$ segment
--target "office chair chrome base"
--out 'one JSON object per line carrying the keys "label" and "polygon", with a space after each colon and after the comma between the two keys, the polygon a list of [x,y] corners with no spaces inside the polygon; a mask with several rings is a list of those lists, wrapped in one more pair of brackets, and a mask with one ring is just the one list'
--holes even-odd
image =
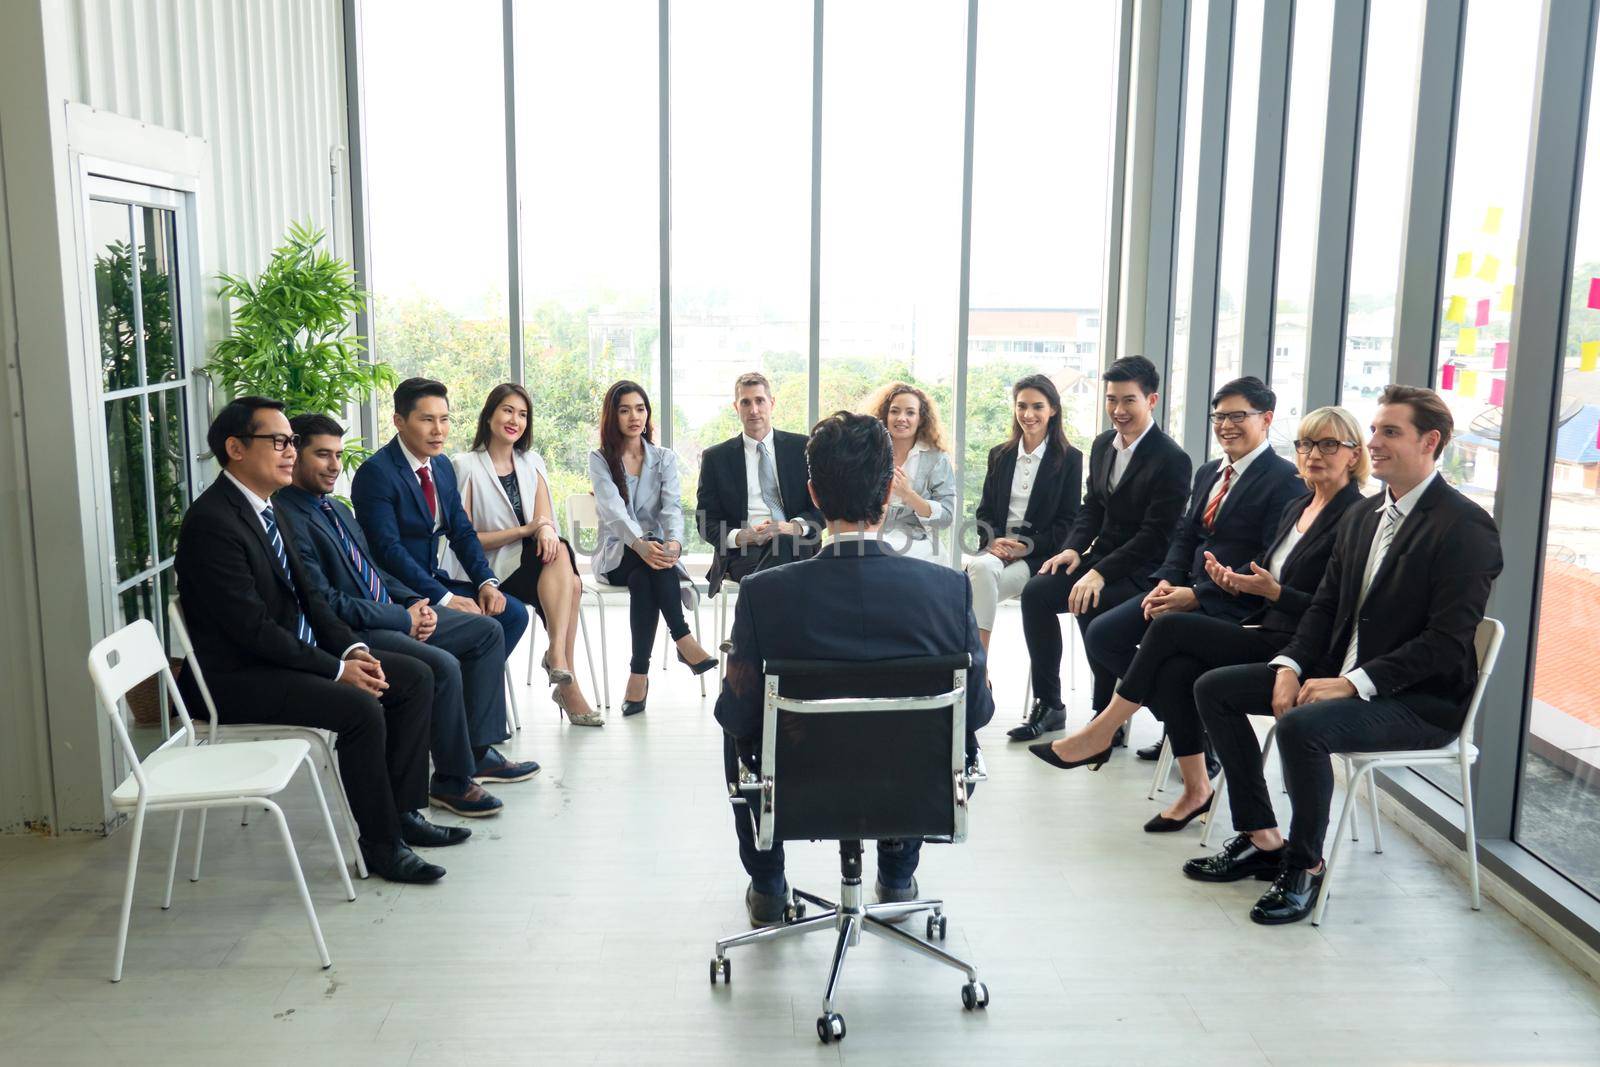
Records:
{"label": "office chair chrome base", "polygon": [[[842,881],[839,904],[799,889],[792,890],[796,901],[786,910],[783,922],[717,940],[715,957],[710,962],[710,982],[714,986],[720,976],[724,984],[731,982],[731,965],[726,955],[727,949],[833,928],[838,932],[821,1014],[816,1021],[819,1039],[825,1044],[842,1040],[846,1033],[844,1018],[834,1008],[847,951],[858,944],[864,931],[962,972],[968,980],[961,990],[962,1007],[970,1011],[987,1007],[990,997],[987,986],[979,980],[974,967],[930,942],[936,937],[943,941],[948,927],[942,900],[930,899],[867,905],[862,905],[862,886],[859,879]],[[893,925],[896,921],[922,911],[930,912],[926,921],[927,941]],[[806,903],[824,910],[822,914],[806,917]]]}

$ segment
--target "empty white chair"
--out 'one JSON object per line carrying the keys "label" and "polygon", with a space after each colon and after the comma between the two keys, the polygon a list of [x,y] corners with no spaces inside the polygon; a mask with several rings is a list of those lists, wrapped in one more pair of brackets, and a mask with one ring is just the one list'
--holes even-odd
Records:
{"label": "empty white chair", "polygon": [[1368,785],[1375,853],[1382,850],[1375,771],[1388,768],[1432,766],[1453,766],[1458,768],[1461,782],[1466,852],[1472,910],[1481,908],[1481,899],[1470,768],[1478,756],[1478,747],[1472,742],[1475,720],[1488,682],[1496,662],[1504,634],[1503,624],[1490,617],[1479,622],[1474,642],[1479,674],[1458,738],[1437,749],[1337,754],[1346,769],[1346,796],[1327,859],[1323,886],[1312,916],[1313,925],[1319,925],[1327,903],[1346,825],[1350,822],[1363,777]]}
{"label": "empty white chair", "polygon": [[[271,798],[283,790],[301,765],[307,768],[347,899],[356,899],[333,823],[310,753],[310,745],[302,738],[261,741],[249,744],[198,745],[194,727],[175,682],[158,634],[149,620],[137,620],[97,643],[88,655],[88,668],[99,700],[133,772],[111,794],[114,810],[133,813],[132,835],[111,981],[120,982],[145,817],[151,811],[175,811],[177,818],[162,909],[169,908],[185,810],[251,803],[267,809],[275,818],[323,969],[332,965],[283,812]],[[118,705],[131,688],[159,674],[183,727],[141,762],[131,742]]]}

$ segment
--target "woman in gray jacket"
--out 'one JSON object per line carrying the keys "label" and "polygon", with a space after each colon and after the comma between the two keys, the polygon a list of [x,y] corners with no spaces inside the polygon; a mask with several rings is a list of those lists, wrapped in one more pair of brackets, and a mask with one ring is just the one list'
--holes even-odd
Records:
{"label": "woman in gray jacket", "polygon": [[864,409],[885,424],[893,443],[895,468],[891,497],[880,535],[896,553],[951,566],[949,532],[953,523],[957,492],[953,466],[935,402],[921,389],[908,383],[894,380],[872,393]]}
{"label": "woman in gray jacket", "polygon": [[718,663],[694,638],[683,614],[696,595],[681,562],[683,523],[676,455],[654,444],[651,404],[643,387],[626,379],[611,386],[603,402],[600,426],[601,446],[589,454],[589,468],[599,518],[598,545],[592,561],[593,571],[608,583],[629,588],[632,649],[629,677],[621,710],[625,717],[645,711],[649,663],[659,615],[677,646],[678,659],[700,675]]}

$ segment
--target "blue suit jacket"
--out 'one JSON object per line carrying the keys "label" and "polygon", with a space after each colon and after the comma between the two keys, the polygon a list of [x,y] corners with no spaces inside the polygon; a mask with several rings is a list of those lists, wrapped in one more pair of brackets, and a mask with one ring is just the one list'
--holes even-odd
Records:
{"label": "blue suit jacket", "polygon": [[1232,596],[1219,590],[1204,571],[1204,552],[1211,551],[1222,565],[1247,572],[1250,560],[1265,561],[1265,550],[1273,544],[1285,508],[1304,494],[1305,488],[1295,465],[1269,449],[1250,463],[1223,500],[1214,528],[1208,532],[1202,523],[1205,508],[1223,462],[1210,460],[1196,472],[1187,512],[1180,522],[1163,564],[1151,577],[1178,586],[1192,587],[1199,602],[1199,610],[1205,614],[1240,620],[1263,606],[1260,597]]}
{"label": "blue suit jacket", "polygon": [[389,629],[409,633],[412,618],[404,606],[420,598],[418,594],[379,566],[361,529],[349,507],[335,498],[327,497],[355,545],[375,569],[394,603],[381,604],[371,598],[352,559],[347,553],[320,507],[319,498],[294,485],[276,492],[274,499],[279,508],[294,511],[296,520],[290,528],[309,579],[343,622],[357,630]]}
{"label": "blue suit jacket", "polygon": [[974,734],[993,717],[993,699],[985,682],[986,659],[971,606],[971,587],[964,573],[928,562],[885,552],[877,540],[830,541],[817,556],[751,574],[740,583],[726,677],[714,711],[718,721],[745,754],[758,750],[762,729],[764,660],[788,658],[860,661],[970,653],[966,717],[969,756],[975,749]]}
{"label": "blue suit jacket", "polygon": [[434,456],[429,463],[441,514],[437,527],[428,510],[419,484],[396,438],[392,440],[360,466],[353,477],[351,494],[357,518],[371,547],[373,562],[437,606],[450,591],[445,584],[449,576],[438,564],[439,536],[444,535],[474,587],[494,578],[470,520],[463,509],[452,464],[442,456]]}

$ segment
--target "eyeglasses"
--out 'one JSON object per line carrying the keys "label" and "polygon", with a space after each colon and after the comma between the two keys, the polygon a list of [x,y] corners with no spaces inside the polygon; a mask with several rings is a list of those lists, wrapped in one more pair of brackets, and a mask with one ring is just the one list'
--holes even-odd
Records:
{"label": "eyeglasses", "polygon": [[1292,443],[1298,454],[1309,455],[1314,448],[1324,456],[1330,456],[1336,453],[1340,447],[1357,448],[1357,442],[1326,438],[1316,440],[1298,439]]}
{"label": "eyeglasses", "polygon": [[1264,413],[1256,410],[1246,410],[1248,411],[1214,412],[1209,416],[1212,425],[1219,428],[1226,424],[1231,424],[1235,426],[1241,425],[1247,417]]}
{"label": "eyeglasses", "polygon": [[250,440],[258,439],[270,441],[275,452],[281,453],[291,446],[298,450],[302,442],[301,435],[271,434],[242,434],[236,436],[241,439]]}

